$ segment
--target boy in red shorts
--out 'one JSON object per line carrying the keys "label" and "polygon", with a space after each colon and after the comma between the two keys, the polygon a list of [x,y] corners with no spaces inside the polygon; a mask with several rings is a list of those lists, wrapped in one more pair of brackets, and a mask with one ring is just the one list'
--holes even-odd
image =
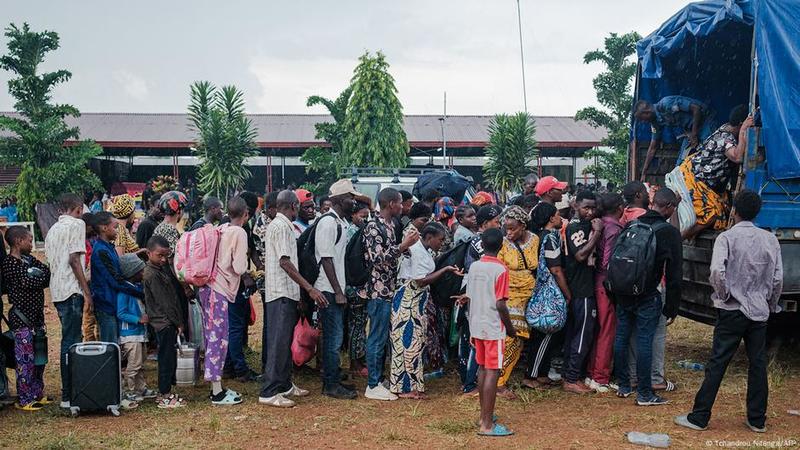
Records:
{"label": "boy in red shorts", "polygon": [[511,322],[506,304],[509,290],[509,273],[505,265],[496,257],[503,244],[503,233],[498,229],[488,229],[482,233],[481,237],[484,253],[480,260],[472,264],[466,279],[466,294],[455,298],[460,304],[470,303],[468,317],[472,343],[476,350],[476,360],[479,366],[477,387],[479,391],[481,414],[478,434],[484,436],[509,436],[514,433],[502,425],[495,423],[494,412],[498,380],[504,357],[504,344],[506,336],[515,337],[515,331]]}

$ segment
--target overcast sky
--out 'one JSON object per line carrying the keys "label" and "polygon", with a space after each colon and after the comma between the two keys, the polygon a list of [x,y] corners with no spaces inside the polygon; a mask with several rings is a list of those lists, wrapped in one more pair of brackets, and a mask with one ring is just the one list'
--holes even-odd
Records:
{"label": "overcast sky", "polygon": [[[4,1],[2,21],[29,22],[35,30],[56,30],[61,38],[61,49],[47,58],[45,70],[67,68],[74,74],[71,81],[57,89],[55,100],[72,103],[84,112],[183,112],[187,108],[189,83],[204,79],[217,84],[234,84],[244,90],[248,112],[281,113],[325,112],[321,107],[307,108],[304,101],[311,94],[334,97],[348,84],[358,56],[366,50],[385,52],[406,114],[441,114],[443,91],[447,91],[448,114],[490,114],[523,110],[516,2],[512,0],[426,0],[211,1],[203,0],[114,2],[95,0],[67,1]],[[600,64],[584,65],[581,60],[586,51],[601,47],[607,33],[635,31],[646,36],[688,2],[679,0],[640,1],[636,0],[521,0],[529,112],[538,115],[573,115],[578,108],[595,103],[591,80],[601,69]],[[14,106],[6,87],[9,73],[0,71],[0,110],[8,111]],[[7,40],[2,35],[0,51],[5,52]]]}

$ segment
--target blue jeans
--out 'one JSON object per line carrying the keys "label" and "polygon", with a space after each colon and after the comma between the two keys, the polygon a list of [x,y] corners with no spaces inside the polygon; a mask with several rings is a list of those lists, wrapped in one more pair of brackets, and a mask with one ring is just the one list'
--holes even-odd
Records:
{"label": "blue jeans", "polygon": [[470,334],[468,325],[465,321],[460,330],[458,347],[459,365],[459,373],[462,384],[462,389],[464,393],[471,392],[477,388],[477,379],[478,365],[476,361],[475,349],[470,342]]}
{"label": "blue jeans", "polygon": [[370,388],[374,388],[382,381],[385,362],[386,348],[389,339],[391,312],[391,300],[380,299],[375,299],[369,300],[367,304],[367,312],[369,319],[369,329],[367,338],[366,359],[368,371],[368,384]]}
{"label": "blue jeans", "polygon": [[335,304],[335,295],[331,293],[323,292],[328,302],[328,306],[319,309],[319,314],[322,326],[323,333],[322,356],[324,371],[323,376],[323,389],[333,389],[341,383],[340,364],[340,360],[339,351],[342,345],[344,336],[344,317],[346,305]]}
{"label": "blue jeans", "polygon": [[250,307],[249,298],[244,296],[244,289],[242,285],[239,290],[233,303],[229,303],[228,309],[229,344],[225,364],[225,368],[226,372],[231,372],[237,376],[243,375],[249,372],[249,368],[246,362],[244,352],[244,345],[250,313]]}
{"label": "blue jeans", "polygon": [[82,338],[82,319],[84,300],[82,295],[78,294],[74,294],[64,301],[54,303],[56,309],[61,323],[62,335],[60,347],[60,368],[62,391],[62,401],[69,401],[70,397],[71,379],[69,369],[66,364],[67,356],[69,349],[73,344],[81,342]]}
{"label": "blue jeans", "polygon": [[660,293],[651,297],[643,299],[632,305],[618,305],[616,309],[617,321],[618,319],[614,349],[614,366],[617,375],[620,391],[630,391],[630,378],[628,370],[628,348],[631,334],[635,328],[637,335],[636,345],[637,349],[637,387],[638,399],[644,401],[650,400],[653,396],[651,373],[654,335],[662,312],[662,303]]}
{"label": "blue jeans", "polygon": [[[118,320],[115,314],[109,314],[97,309],[95,311],[95,315],[99,330],[100,340],[104,342],[118,343],[119,332],[118,331]],[[80,321],[77,325],[78,329],[78,334],[80,334]]]}

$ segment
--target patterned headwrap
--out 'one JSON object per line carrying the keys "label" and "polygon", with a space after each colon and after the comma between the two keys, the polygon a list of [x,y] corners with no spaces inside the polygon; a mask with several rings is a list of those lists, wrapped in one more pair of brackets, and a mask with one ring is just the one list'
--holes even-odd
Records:
{"label": "patterned headwrap", "polygon": [[441,197],[437,203],[434,208],[434,215],[437,221],[441,221],[447,219],[452,218],[455,210],[455,206],[453,200],[449,197]]}
{"label": "patterned headwrap", "polygon": [[185,208],[188,203],[188,200],[185,194],[179,191],[170,191],[161,195],[158,204],[159,209],[166,215],[172,215]]}
{"label": "patterned headwrap", "polygon": [[488,204],[494,204],[494,199],[490,193],[484,191],[480,191],[475,194],[471,201],[472,204],[479,207]]}
{"label": "patterned headwrap", "polygon": [[118,219],[125,219],[129,217],[134,213],[135,203],[132,197],[128,194],[122,194],[111,198],[111,207],[110,209],[114,217]]}
{"label": "patterned headwrap", "polygon": [[516,220],[527,226],[529,219],[528,213],[521,207],[515,205],[508,208],[503,214],[503,220],[510,219]]}

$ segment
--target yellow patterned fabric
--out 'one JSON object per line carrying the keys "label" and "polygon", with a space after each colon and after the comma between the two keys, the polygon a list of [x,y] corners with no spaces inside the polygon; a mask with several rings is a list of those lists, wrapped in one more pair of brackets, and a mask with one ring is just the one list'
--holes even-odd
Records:
{"label": "yellow patterned fabric", "polygon": [[422,356],[425,343],[426,326],[425,305],[429,298],[429,291],[427,287],[419,289],[414,281],[407,283],[398,290],[392,302],[392,308],[390,337],[391,349],[390,388],[391,392],[396,393],[424,392],[423,360]]}
{"label": "yellow patterned fabric", "polygon": [[117,237],[115,241],[115,247],[122,248],[124,253],[133,253],[139,250],[139,246],[137,244],[135,239],[127,228],[124,223],[120,222],[117,226]]}
{"label": "yellow patterned fabric", "polygon": [[497,384],[498,387],[506,386],[510,378],[513,371],[521,356],[525,340],[518,338],[513,338],[505,337],[505,347],[503,357],[503,365]]}
{"label": "yellow patterned fabric", "polygon": [[129,217],[133,214],[135,207],[135,203],[132,197],[127,194],[123,194],[113,197],[111,200],[111,207],[110,209],[115,218],[120,219],[125,219]]}
{"label": "yellow patterned fabric", "polygon": [[720,194],[711,189],[703,182],[696,179],[693,172],[692,158],[688,158],[680,165],[680,171],[684,177],[686,186],[691,196],[692,203],[697,217],[697,224],[702,225],[707,225],[714,220],[713,229],[719,231],[726,230],[728,210],[726,193]]}
{"label": "yellow patterned fabric", "polygon": [[503,245],[497,257],[505,264],[509,271],[509,297],[507,304],[511,320],[518,337],[525,339],[529,337],[528,323],[525,319],[525,311],[535,286],[535,272],[538,266],[539,246],[539,237],[529,232],[529,240],[524,244],[520,245],[520,251],[509,239],[504,239]]}

